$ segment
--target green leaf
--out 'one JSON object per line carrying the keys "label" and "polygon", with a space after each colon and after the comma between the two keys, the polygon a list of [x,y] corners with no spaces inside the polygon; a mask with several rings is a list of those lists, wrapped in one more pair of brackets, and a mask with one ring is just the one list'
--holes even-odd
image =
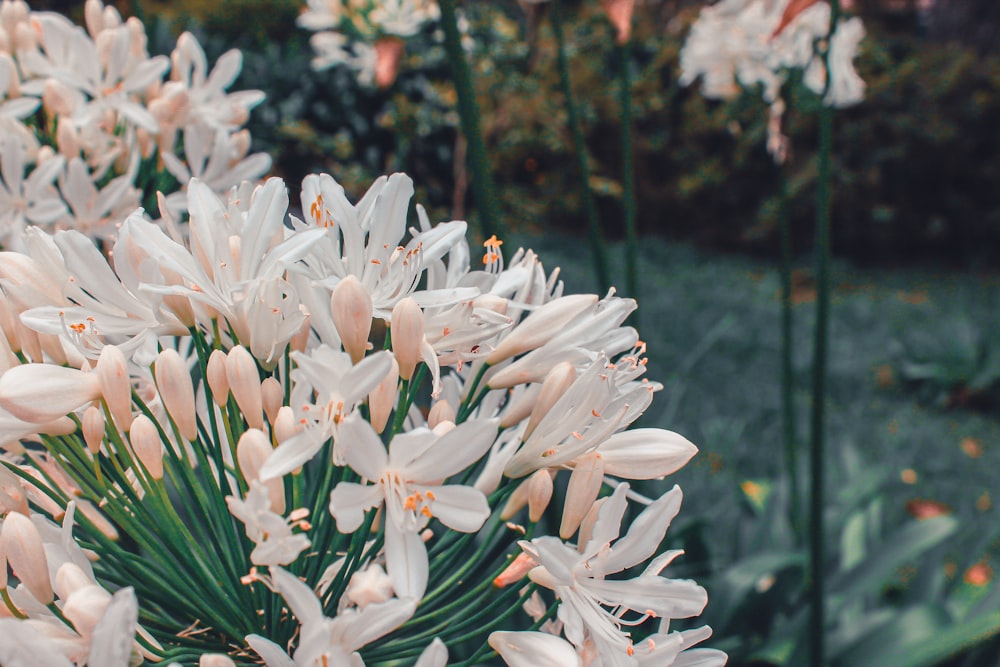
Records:
{"label": "green leaf", "polygon": [[988,640],[1000,633],[1000,610],[958,623],[942,626],[940,619],[941,612],[928,607],[918,607],[905,612],[892,622],[880,628],[875,636],[844,656],[840,664],[853,667],[882,667],[889,664],[895,667],[930,667]]}
{"label": "green leaf", "polygon": [[830,613],[835,615],[837,609],[844,603],[867,593],[877,592],[884,582],[892,577],[897,568],[918,558],[922,553],[944,541],[958,529],[958,522],[954,517],[942,516],[925,520],[912,522],[888,536],[878,549],[872,551],[872,556],[849,570],[836,575],[827,583],[830,594]]}

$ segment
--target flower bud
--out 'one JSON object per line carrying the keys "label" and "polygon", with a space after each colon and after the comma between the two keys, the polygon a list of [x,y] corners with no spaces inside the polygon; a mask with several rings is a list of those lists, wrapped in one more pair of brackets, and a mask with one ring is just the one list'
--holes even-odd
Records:
{"label": "flower bud", "polygon": [[423,312],[413,299],[407,297],[398,301],[393,309],[390,329],[392,348],[399,366],[399,377],[407,381],[411,378],[415,368],[421,357],[421,348],[424,338],[424,325]]}
{"label": "flower bud", "polygon": [[19,512],[27,516],[29,512],[26,493],[23,483],[19,477],[8,469],[6,465],[0,464],[0,514],[5,514],[9,512]]}
{"label": "flower bud", "polygon": [[272,431],[275,441],[280,444],[299,432],[299,426],[296,421],[293,410],[288,406],[282,406],[278,411],[275,420],[272,424]]}
{"label": "flower bud", "polygon": [[576,370],[571,362],[561,362],[554,367],[549,372],[544,381],[533,408],[522,439],[527,440],[541,421],[549,412],[556,403],[572,385],[576,378]]}
{"label": "flower bud", "polygon": [[198,667],[235,667],[235,664],[233,660],[224,654],[202,654],[199,658]]}
{"label": "flower bud", "polygon": [[385,428],[396,401],[399,376],[399,366],[395,358],[391,358],[391,369],[382,380],[369,394],[369,401],[370,423],[377,433],[382,433]]}
{"label": "flower bud", "polygon": [[84,636],[91,636],[105,612],[111,600],[111,594],[100,586],[93,582],[76,590],[66,599],[63,605],[63,613],[72,623],[77,632]]}
{"label": "flower bud", "polygon": [[198,434],[194,391],[189,369],[186,363],[174,349],[166,348],[158,356],[154,365],[154,375],[161,399],[169,415],[173,420],[182,436],[189,441],[195,440]]}
{"label": "flower bud", "polygon": [[95,374],[49,364],[26,364],[9,369],[0,377],[0,406],[15,417],[23,421],[39,424],[51,422],[100,397],[101,393],[100,383]]}
{"label": "flower bud", "polygon": [[84,439],[91,454],[96,456],[100,451],[105,435],[105,417],[103,412],[95,406],[89,406],[83,415],[82,422],[82,428]]}
{"label": "flower bud", "polygon": [[391,86],[395,81],[404,49],[404,41],[396,36],[387,36],[376,39],[375,46],[376,61],[374,78],[376,86],[381,89],[385,89]]}
{"label": "flower bud", "polygon": [[564,539],[570,538],[579,527],[581,522],[594,503],[597,498],[604,479],[604,463],[602,457],[596,452],[591,452],[577,460],[568,484],[560,531],[560,536]]}
{"label": "flower bud", "polygon": [[277,418],[277,414],[284,401],[284,392],[280,383],[273,377],[267,377],[261,384],[262,403],[263,409],[267,417],[268,421],[272,426]]}
{"label": "flower bud", "polygon": [[541,346],[557,334],[574,318],[598,302],[598,295],[588,294],[562,296],[545,304],[530,314],[503,339],[486,359],[488,364],[495,365],[511,357]]}
{"label": "flower bud", "polygon": [[430,410],[427,418],[428,426],[432,429],[444,422],[454,422],[456,417],[455,411],[447,400],[439,400],[434,403]]}
{"label": "flower bud", "polygon": [[106,345],[101,351],[94,373],[100,382],[101,392],[116,425],[122,432],[126,432],[130,429],[132,419],[131,398],[131,385],[126,358],[119,348],[113,345]]}
{"label": "flower bud", "polygon": [[63,600],[67,599],[75,592],[89,585],[95,583],[79,566],[72,562],[65,562],[59,568],[56,574],[55,585],[55,590],[59,598]]}
{"label": "flower bud", "polygon": [[230,390],[245,419],[251,428],[263,429],[262,402],[261,384],[256,363],[250,353],[242,346],[236,346],[229,351],[226,360],[226,376],[228,380]]}
{"label": "flower bud", "polygon": [[631,35],[632,25],[632,21],[636,0],[602,0],[602,5],[609,20],[617,32],[616,41],[618,45],[625,45],[629,40]]}
{"label": "flower bud", "polygon": [[[262,431],[255,429],[248,429],[240,438],[237,444],[237,461],[241,472],[248,485],[255,481],[260,481],[259,471],[274,450],[266,434]],[[278,514],[284,514],[285,506],[284,488],[281,476],[267,480],[264,484],[267,489],[272,511]]]}
{"label": "flower bud", "polygon": [[163,444],[155,424],[145,415],[137,415],[133,423],[129,436],[135,456],[153,479],[159,480],[163,478]]}
{"label": "flower bud", "polygon": [[373,311],[373,301],[368,291],[354,275],[348,275],[337,284],[331,295],[331,313],[334,324],[341,339],[344,350],[351,356],[352,363],[356,364],[364,357],[368,347],[368,338],[371,330]]}
{"label": "flower bud", "polygon": [[292,351],[302,352],[306,350],[311,333],[310,315],[305,312],[304,320],[299,330],[289,341],[289,346]]}
{"label": "flower bud", "polygon": [[37,529],[29,517],[13,511],[6,516],[0,534],[8,563],[17,577],[40,604],[47,605],[53,602],[54,594],[49,576],[48,563],[42,539]]}
{"label": "flower bud", "polygon": [[223,406],[227,403],[229,394],[229,385],[226,368],[226,354],[220,350],[214,350],[211,354],[207,363],[206,375],[209,387],[212,393],[212,397],[219,406]]}

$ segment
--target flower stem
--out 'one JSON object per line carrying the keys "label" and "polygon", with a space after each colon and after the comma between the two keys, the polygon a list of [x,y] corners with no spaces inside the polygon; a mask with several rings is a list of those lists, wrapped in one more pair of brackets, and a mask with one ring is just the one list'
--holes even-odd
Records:
{"label": "flower stem", "polygon": [[565,99],[568,121],[579,171],[582,203],[588,226],[588,233],[593,255],[595,273],[601,292],[606,292],[611,285],[606,252],[606,245],[601,231],[596,205],[590,185],[591,174],[587,151],[580,123],[575,97],[573,93],[566,53],[559,0],[552,0],[550,14],[553,31],[557,47],[557,61],[560,83]]}
{"label": "flower stem", "polygon": [[780,272],[782,303],[781,308],[781,356],[782,430],[786,472],[789,483],[789,518],[796,543],[801,545],[802,531],[801,514],[799,504],[801,499],[799,483],[794,392],[794,349],[792,299],[792,277],[793,247],[789,216],[788,179],[781,164],[776,167],[778,182],[778,221],[781,245],[781,257]]}
{"label": "flower stem", "polygon": [[[621,116],[621,145],[623,169],[622,173],[623,195],[623,209],[626,239],[625,248],[625,286],[627,295],[638,300],[639,292],[637,246],[637,233],[632,118],[631,41],[617,46],[620,71],[619,75]],[[639,327],[637,310],[630,315],[630,324]]]}
{"label": "flower stem", "polygon": [[480,224],[484,238],[494,235],[504,237],[504,231],[495,194],[492,174],[480,123],[480,110],[476,99],[471,70],[466,59],[456,18],[455,0],[440,0],[439,5],[446,50],[456,91],[458,108],[462,130],[467,142],[467,154],[472,175],[472,187],[480,217]]}
{"label": "flower stem", "polygon": [[[819,148],[817,181],[816,250],[817,309],[815,338],[811,422],[811,447],[810,550],[811,594],[809,655],[811,667],[823,667],[825,663],[825,619],[824,562],[825,540],[823,516],[824,510],[824,408],[829,319],[830,220],[833,135],[833,108],[824,103],[819,111]],[[826,69],[826,90],[830,85],[831,79],[829,43],[837,23],[840,8],[838,0],[831,0],[830,30],[823,51]]]}

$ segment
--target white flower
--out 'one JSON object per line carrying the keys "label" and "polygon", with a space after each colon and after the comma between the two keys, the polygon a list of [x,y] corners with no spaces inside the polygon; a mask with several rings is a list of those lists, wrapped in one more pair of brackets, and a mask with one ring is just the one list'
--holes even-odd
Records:
{"label": "white flower", "polygon": [[253,481],[245,498],[241,501],[238,497],[228,496],[226,502],[232,515],[245,524],[247,536],[257,545],[250,556],[252,564],[270,566],[287,565],[296,559],[311,543],[304,533],[293,533],[292,528],[303,517],[300,512],[293,511],[288,520],[271,511],[271,500],[266,486],[259,482]]}
{"label": "white flower", "polygon": [[[678,486],[646,508],[633,522],[627,534],[618,540],[621,522],[627,507],[627,484],[621,484],[601,506],[589,540],[575,548],[549,535],[520,544],[540,565],[528,574],[533,581],[554,591],[561,601],[557,617],[563,622],[565,635],[576,646],[581,649],[588,640],[593,641],[607,666],[627,666],[636,664],[630,655],[635,651],[627,633],[620,626],[637,624],[649,617],[665,619],[690,617],[699,614],[707,602],[705,590],[691,581],[671,580],[659,576],[659,572],[680,552],[667,552],[655,558],[642,575],[628,580],[610,580],[605,577],[633,567],[649,559],[656,553],[670,523],[680,508],[681,494]],[[629,611],[640,614],[638,621],[623,617]],[[616,613],[606,608],[604,604],[615,604]]]}
{"label": "white flower", "polygon": [[[855,105],[864,99],[865,83],[854,69],[853,61],[856,56],[860,42],[865,34],[863,24],[860,18],[854,17],[839,23],[831,38],[829,59],[832,74],[830,86],[824,98],[824,103],[835,108],[840,108]],[[822,94],[826,83],[826,66],[818,56],[813,59],[806,71],[804,81],[816,94]]]}
{"label": "white flower", "polygon": [[398,594],[421,597],[427,584],[428,566],[426,549],[419,533],[433,517],[459,532],[477,532],[490,513],[485,496],[478,490],[458,484],[441,485],[442,481],[460,472],[479,459],[491,445],[497,433],[496,420],[475,420],[466,422],[442,436],[428,429],[419,429],[395,436],[390,443],[388,454],[371,425],[353,416],[341,423],[338,446],[345,463],[372,485],[340,482],[331,493],[330,510],[341,532],[352,532],[362,525],[365,511],[384,503],[386,510],[385,540],[387,569]]}
{"label": "white flower", "polygon": [[[121,219],[138,206],[139,200],[139,192],[133,185],[135,175],[134,169],[111,180],[99,191],[91,172],[81,158],[75,157],[68,162],[65,175],[59,179],[59,187],[63,197],[70,207],[69,226],[92,238],[111,239],[115,237]],[[137,168],[137,161],[133,161],[133,165]]]}
{"label": "white flower", "polygon": [[55,156],[36,166],[25,179],[25,146],[14,136],[7,135],[0,144],[0,174],[2,178],[0,185],[0,243],[6,246],[19,243],[26,224],[47,225],[53,223],[66,213],[66,208],[52,184],[63,169],[66,160],[60,156]]}

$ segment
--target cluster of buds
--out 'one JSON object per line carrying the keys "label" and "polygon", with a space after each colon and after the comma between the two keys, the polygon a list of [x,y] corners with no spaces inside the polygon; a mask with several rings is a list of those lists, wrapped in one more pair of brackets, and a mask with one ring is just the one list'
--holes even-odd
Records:
{"label": "cluster of buds", "polygon": [[500,240],[487,240],[481,266],[473,267],[464,221],[431,224],[420,206],[415,227],[406,226],[413,182],[398,173],[378,180],[356,205],[330,175],[307,176],[302,188],[304,219],[286,218],[289,197],[280,179],[235,188],[224,198],[196,178],[186,188],[190,238],[175,238],[137,213],[124,220],[108,261],[81,232],[28,230],[24,252],[0,252],[0,379],[2,563],[0,660],[11,667],[34,665],[43,653],[55,664],[124,666],[141,658],[223,665],[259,659],[270,665],[396,664],[445,665],[450,653],[468,665],[500,656],[511,665],[723,665],[723,653],[688,647],[708,636],[709,629],[670,631],[670,620],[697,616],[708,601],[703,587],[660,575],[678,551],[664,551],[663,540],[682,499],[678,487],[648,499],[629,484],[671,475],[697,452],[683,436],[659,429],[626,430],[650,404],[660,385],[645,378],[645,346],[625,321],[637,304],[614,295],[564,294],[557,270],[548,274],[534,252],[519,250],[505,262]]}
{"label": "cluster of buds", "polygon": [[[93,238],[113,239],[121,220],[139,205],[150,203],[157,190],[168,190],[171,179],[183,185],[194,175],[220,193],[246,179],[257,179],[270,168],[270,158],[264,154],[249,155],[250,135],[243,127],[251,109],[264,98],[260,91],[227,92],[242,68],[240,51],[228,51],[210,71],[204,51],[191,33],[182,34],[170,56],[149,56],[144,24],[134,17],[124,20],[116,9],[97,0],[85,1],[85,30],[60,14],[32,11],[23,0],[1,0],[0,17],[0,245],[20,249],[27,224],[52,229],[79,229]],[[184,207],[185,197],[175,192],[160,205],[175,214]]]}
{"label": "cluster of buds", "polygon": [[404,49],[404,40],[417,34],[426,25],[439,19],[439,9],[435,0],[308,0],[298,20],[299,26],[315,32],[310,41],[316,55],[312,62],[314,69],[321,70],[344,64],[357,71],[359,82],[387,89],[396,79]]}

